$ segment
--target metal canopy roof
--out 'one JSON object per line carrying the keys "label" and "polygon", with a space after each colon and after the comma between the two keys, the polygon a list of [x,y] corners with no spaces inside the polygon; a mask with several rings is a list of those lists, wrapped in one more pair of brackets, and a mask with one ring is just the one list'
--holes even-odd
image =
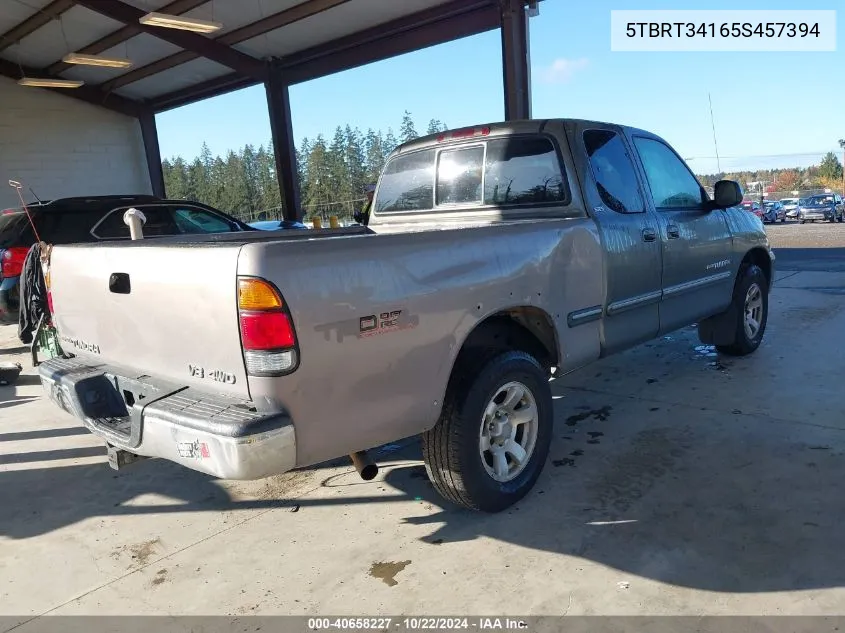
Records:
{"label": "metal canopy roof", "polygon": [[[62,92],[136,117],[140,112],[161,111],[268,80],[268,60],[274,59],[290,85],[501,26],[501,0],[2,0],[3,10],[0,16],[0,76],[55,77],[84,80],[84,87]],[[137,19],[152,10],[221,22],[224,28],[209,36],[185,31],[142,25]],[[106,55],[132,59],[133,67],[126,69],[68,65],[60,60],[70,52]]]}

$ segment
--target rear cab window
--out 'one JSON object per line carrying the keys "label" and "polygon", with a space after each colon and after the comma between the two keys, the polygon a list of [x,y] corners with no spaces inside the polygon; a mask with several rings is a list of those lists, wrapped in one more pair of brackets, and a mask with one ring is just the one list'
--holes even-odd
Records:
{"label": "rear cab window", "polygon": [[600,197],[605,206],[618,213],[628,214],[633,213],[643,213],[645,208],[633,162],[626,148],[623,138],[615,131],[603,129],[584,130],[583,140],[591,171]]}
{"label": "rear cab window", "polygon": [[567,206],[571,200],[565,173],[555,144],[548,136],[526,134],[413,151],[393,157],[388,163],[381,177],[374,205],[376,214],[384,214],[470,208],[476,209],[546,205]]}

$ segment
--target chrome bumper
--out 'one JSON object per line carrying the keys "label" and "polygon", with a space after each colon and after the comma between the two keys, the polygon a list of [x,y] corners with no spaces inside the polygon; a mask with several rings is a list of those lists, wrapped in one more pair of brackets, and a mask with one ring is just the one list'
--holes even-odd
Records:
{"label": "chrome bumper", "polygon": [[291,470],[296,466],[296,447],[294,426],[285,412],[256,412],[251,403],[200,392],[195,389],[146,378],[132,378],[132,373],[105,365],[91,365],[77,359],[56,358],[39,365],[39,375],[47,396],[59,407],[78,418],[89,430],[110,445],[137,455],[162,458],[222,479],[257,479]]}

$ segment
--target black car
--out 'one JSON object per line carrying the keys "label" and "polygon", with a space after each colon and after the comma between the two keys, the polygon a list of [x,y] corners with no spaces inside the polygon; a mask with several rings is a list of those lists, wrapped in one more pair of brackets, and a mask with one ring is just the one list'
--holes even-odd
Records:
{"label": "black car", "polygon": [[8,209],[0,212],[0,309],[14,303],[17,296],[16,288],[28,250],[37,241],[36,234],[47,244],[65,244],[130,239],[128,226],[123,222],[123,213],[131,207],[142,211],[146,219],[143,229],[145,238],[183,234],[222,233],[257,230],[223,212],[203,204],[181,200],[168,200],[146,195],[104,196],[66,198],[27,205],[32,222],[23,209]]}

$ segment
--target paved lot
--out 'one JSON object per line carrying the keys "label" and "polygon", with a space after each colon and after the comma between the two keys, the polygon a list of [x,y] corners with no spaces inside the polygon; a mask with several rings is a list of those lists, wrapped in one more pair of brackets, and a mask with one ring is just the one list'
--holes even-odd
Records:
{"label": "paved lot", "polygon": [[[747,359],[722,359],[698,344],[694,330],[687,329],[553,382],[558,422],[549,463],[533,494],[511,511],[495,516],[471,514],[442,503],[426,481],[415,442],[381,454],[382,474],[374,482],[362,482],[345,463],[255,482],[226,484],[161,461],[146,461],[116,475],[107,467],[101,446],[71,419],[43,402],[31,368],[18,386],[0,390],[0,615],[17,615],[30,631],[41,614],[567,614],[825,614],[845,612],[845,532],[842,528],[842,483],[845,479],[845,396],[842,389],[845,273],[780,272],[765,344]],[[12,327],[0,331],[0,356],[7,360],[18,352]],[[796,228],[789,225],[772,229],[773,242]]]}
{"label": "paved lot", "polygon": [[796,222],[789,222],[785,224],[767,225],[766,230],[777,256],[777,266],[779,270],[800,270],[845,272],[845,224],[816,223],[800,225]]}

